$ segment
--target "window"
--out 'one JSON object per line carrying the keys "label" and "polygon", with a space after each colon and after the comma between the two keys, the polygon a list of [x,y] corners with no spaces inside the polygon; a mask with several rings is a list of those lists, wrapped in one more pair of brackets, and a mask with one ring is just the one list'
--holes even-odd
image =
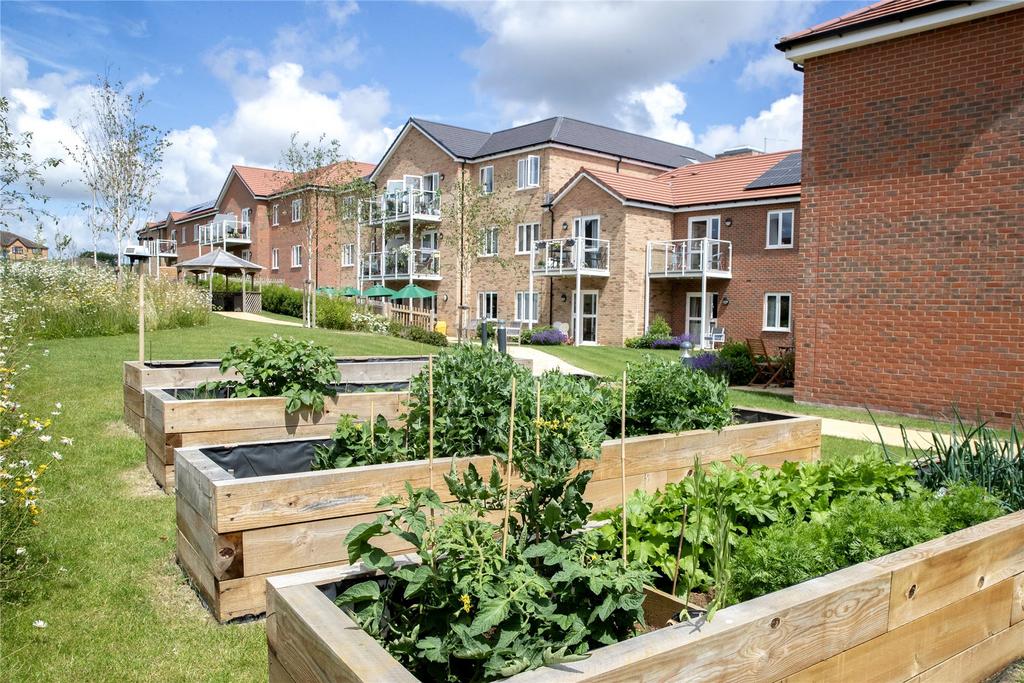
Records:
{"label": "window", "polygon": [[345,244],[342,248],[342,266],[345,267],[352,266],[354,261],[354,244]]}
{"label": "window", "polygon": [[499,230],[496,226],[484,230],[481,239],[481,243],[480,256],[496,256],[498,253],[498,246]]}
{"label": "window", "polygon": [[540,181],[540,156],[531,155],[517,161],[517,189],[523,189],[539,187]]}
{"label": "window", "polygon": [[[528,308],[530,300],[529,291],[516,291],[515,320],[521,322],[535,322],[539,322],[540,292],[533,292],[532,303],[532,308]],[[532,312],[532,320],[530,318]]]}
{"label": "window", "polygon": [[765,298],[764,331],[773,331],[786,332],[790,331],[791,317],[791,295],[788,293],[766,293]]}
{"label": "window", "polygon": [[251,261],[252,259],[252,253],[250,249],[244,249],[241,256],[244,260]]}
{"label": "window", "polygon": [[277,227],[280,223],[280,215],[279,204],[274,204],[272,207],[272,225]]}
{"label": "window", "polygon": [[425,230],[420,235],[420,249],[424,251],[436,251],[438,247],[438,232],[435,230]]}
{"label": "window", "polygon": [[767,241],[766,248],[793,248],[794,210],[779,210],[777,211],[769,211],[767,215]]}
{"label": "window", "polygon": [[302,199],[296,199],[291,202],[291,218],[292,222],[299,222],[302,218]]}
{"label": "window", "polygon": [[193,227],[193,241],[198,243],[200,235],[200,225],[196,223]]}
{"label": "window", "polygon": [[243,208],[241,214],[241,221],[243,226],[247,226],[251,225],[251,208]]}
{"label": "window", "polygon": [[271,270],[279,270],[279,248],[273,248],[271,254]]}
{"label": "window", "polygon": [[14,246],[12,249],[12,253],[15,254],[20,255],[24,253],[24,248],[20,246]]}
{"label": "window", "polygon": [[540,228],[540,223],[531,223],[527,224],[518,224],[517,229],[516,254],[527,254],[531,252],[533,243],[539,240]]}
{"label": "window", "polygon": [[478,296],[478,318],[482,320],[496,320],[498,315],[497,292],[481,292]]}
{"label": "window", "polygon": [[494,188],[494,171],[493,166],[486,166],[481,168],[480,169],[480,185],[481,193],[486,195],[492,193]]}
{"label": "window", "polygon": [[170,232],[170,241],[176,245],[177,243],[177,236],[176,229],[172,229]]}
{"label": "window", "polygon": [[302,249],[301,245],[293,245],[291,252],[291,268],[297,268],[302,266]]}

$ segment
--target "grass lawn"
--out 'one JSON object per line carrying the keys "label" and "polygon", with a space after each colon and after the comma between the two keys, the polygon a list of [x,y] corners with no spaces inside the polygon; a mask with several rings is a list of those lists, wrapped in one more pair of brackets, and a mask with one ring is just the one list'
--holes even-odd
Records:
{"label": "grass lawn", "polygon": [[[143,442],[122,424],[122,360],[134,358],[137,338],[128,336],[50,341],[39,345],[51,349],[48,357],[34,357],[32,374],[24,378],[27,402],[45,414],[56,400],[65,405],[52,434],[73,437],[76,445],[65,450],[65,460],[47,474],[48,500],[34,553],[44,553],[51,559],[45,575],[15,605],[4,605],[0,627],[0,679],[22,681],[78,680],[237,681],[267,680],[264,621],[219,626],[207,615],[174,562],[175,499],[158,491],[145,467]],[[429,347],[389,337],[283,327],[213,317],[210,327],[150,333],[152,358],[216,358],[231,344],[273,332],[325,342],[338,354],[402,354],[426,352]],[[866,444],[825,437],[824,453],[857,452],[870,448]],[[32,628],[37,618],[49,624],[45,629]]]}
{"label": "grass lawn", "polygon": [[[672,350],[647,350],[611,347],[584,346],[580,347],[556,346],[534,347],[547,352],[583,369],[605,376],[620,376],[627,362],[638,360],[646,354],[653,354],[675,359],[679,357],[679,352]],[[733,404],[747,407],[796,413],[871,424],[871,417],[867,410],[854,408],[828,407],[797,404],[789,397],[766,393],[743,391],[731,389],[730,393]],[[880,413],[873,413],[879,425],[896,426],[903,425],[910,429],[932,431],[937,423],[931,420]],[[938,423],[939,431],[948,431],[948,422]]]}

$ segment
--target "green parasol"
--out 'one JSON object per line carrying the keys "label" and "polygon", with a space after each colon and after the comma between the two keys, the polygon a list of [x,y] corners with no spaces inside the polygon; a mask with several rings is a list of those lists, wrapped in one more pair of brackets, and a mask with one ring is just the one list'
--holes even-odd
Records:
{"label": "green parasol", "polygon": [[359,289],[349,286],[341,290],[341,295],[348,297],[354,297],[363,296]]}
{"label": "green parasol", "polygon": [[394,297],[396,293],[395,291],[380,284],[373,286],[362,292],[362,296],[367,297]]}
{"label": "green parasol", "polygon": [[394,299],[422,299],[431,298],[436,296],[436,292],[421,287],[410,283],[394,294]]}

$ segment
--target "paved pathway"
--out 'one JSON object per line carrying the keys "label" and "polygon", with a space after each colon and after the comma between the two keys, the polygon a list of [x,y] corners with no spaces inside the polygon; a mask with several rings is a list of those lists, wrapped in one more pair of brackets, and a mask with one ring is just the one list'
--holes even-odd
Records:
{"label": "paved pathway", "polygon": [[231,312],[217,311],[218,314],[232,319],[273,324],[285,326],[302,327],[301,323],[276,319],[261,315],[251,313],[239,312]]}
{"label": "paved pathway", "polygon": [[[865,423],[822,417],[822,435],[879,443],[879,430],[887,446],[903,447],[903,437],[899,427],[879,425],[878,427],[871,423]],[[933,441],[931,433],[919,430],[907,429],[906,433],[910,444],[915,447],[922,448],[932,445]],[[742,406],[736,406],[750,410],[768,410],[775,413],[816,417],[794,410],[788,411]]]}
{"label": "paved pathway", "polygon": [[590,375],[594,374],[563,361],[551,354],[527,346],[509,345],[506,350],[510,356],[519,359],[528,359],[533,361],[533,375],[540,375],[549,370],[557,370],[565,374]]}

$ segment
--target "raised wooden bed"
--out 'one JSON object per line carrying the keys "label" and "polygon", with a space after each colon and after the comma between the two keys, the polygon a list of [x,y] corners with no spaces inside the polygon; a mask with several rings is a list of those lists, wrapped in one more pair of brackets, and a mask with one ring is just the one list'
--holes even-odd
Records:
{"label": "raised wooden bed", "polygon": [[174,449],[203,444],[225,444],[263,440],[280,440],[292,437],[313,437],[326,438],[332,435],[340,416],[350,414],[366,420],[373,412],[392,420],[403,416],[410,394],[406,391],[370,391],[326,396],[324,410],[316,412],[304,410],[288,414],[285,409],[285,399],[281,397],[191,399],[179,399],[174,395],[190,390],[182,389],[145,389],[146,425],[145,433],[147,466],[159,485],[168,492],[175,486]]}
{"label": "raised wooden bed", "polygon": [[[588,660],[530,671],[507,679],[510,683],[626,681],[849,681],[858,683],[906,681],[943,683],[981,681],[1024,654],[1024,512],[1018,512],[914,547],[721,610],[710,623],[672,625],[592,652]],[[326,597],[338,582],[367,574],[363,567],[346,565],[268,579],[269,680],[273,683],[415,681],[414,677]]]}
{"label": "raised wooden bed", "polygon": [[[223,375],[220,371],[220,361],[213,359],[198,360],[125,361],[123,367],[124,421],[140,436],[145,438],[145,413],[144,390],[152,388],[190,388],[211,380],[228,379],[239,379],[234,369]],[[427,356],[405,356],[393,357],[354,356],[336,358],[342,382],[370,383],[408,381],[427,364]]]}
{"label": "raised wooden bed", "polygon": [[[292,473],[253,476],[250,463],[264,461],[270,466],[283,458],[259,457],[253,447],[284,453],[302,443],[293,441],[280,444],[243,445],[236,447],[181,448],[176,451],[178,543],[178,558],[219,621],[263,612],[266,577],[346,561],[345,537],[354,525],[376,518],[378,500],[385,494],[403,494],[406,481],[417,487],[428,485],[429,473],[426,461],[308,472],[308,462],[291,457]],[[735,453],[744,453],[752,462],[775,466],[784,462],[817,459],[820,454],[820,418],[773,416],[775,420],[730,426],[719,432],[702,430],[673,434],[627,438],[627,489],[655,491],[690,474],[694,457],[699,455],[705,463],[728,460]],[[601,460],[581,466],[595,471],[585,496],[598,510],[616,506],[621,502],[619,440],[605,442]],[[440,493],[446,490],[441,476],[452,466],[449,458],[436,460],[434,486]],[[486,477],[493,461],[488,455],[458,460],[460,468],[473,462]],[[395,537],[388,552],[402,553],[411,549]],[[317,439],[304,442],[310,457]],[[235,474],[226,470],[239,466]]]}

